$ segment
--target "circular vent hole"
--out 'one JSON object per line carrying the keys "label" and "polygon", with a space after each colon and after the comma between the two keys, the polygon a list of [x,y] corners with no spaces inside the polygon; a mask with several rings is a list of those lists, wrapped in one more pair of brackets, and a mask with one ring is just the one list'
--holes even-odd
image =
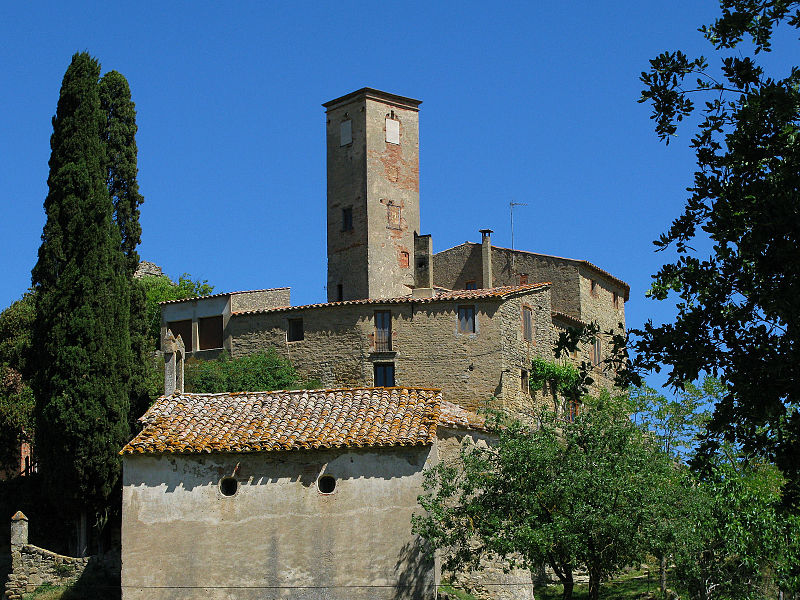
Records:
{"label": "circular vent hole", "polygon": [[221,480],[219,485],[221,493],[225,496],[234,496],[238,489],[238,482],[235,478],[231,477],[226,477]]}
{"label": "circular vent hole", "polygon": [[324,494],[328,494],[332,493],[335,489],[336,485],[336,481],[334,477],[330,475],[324,475],[318,479],[318,488],[320,492]]}

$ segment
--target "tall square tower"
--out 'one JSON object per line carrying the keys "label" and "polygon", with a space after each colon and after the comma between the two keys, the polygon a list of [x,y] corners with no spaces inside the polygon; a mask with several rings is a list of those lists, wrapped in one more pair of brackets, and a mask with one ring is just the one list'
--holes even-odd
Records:
{"label": "tall square tower", "polygon": [[326,108],[328,301],[370,298],[388,298],[408,295],[414,284],[414,237],[420,230],[419,193],[419,143],[418,112],[421,101],[368,88],[364,88],[323,104]]}

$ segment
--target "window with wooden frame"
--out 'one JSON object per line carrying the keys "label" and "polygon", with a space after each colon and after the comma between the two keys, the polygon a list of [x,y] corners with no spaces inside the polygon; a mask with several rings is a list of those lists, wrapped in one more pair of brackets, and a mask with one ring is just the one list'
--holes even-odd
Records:
{"label": "window with wooden frame", "polygon": [[394,363],[373,363],[374,375],[374,387],[395,387],[395,367]]}
{"label": "window with wooden frame", "polygon": [[590,361],[593,366],[598,366],[602,361],[602,346],[601,341],[599,337],[596,337],[590,349]]}
{"label": "window with wooden frame", "polygon": [[615,309],[619,309],[619,296],[617,292],[613,292],[612,299],[613,306]]}
{"label": "window with wooden frame", "polygon": [[531,307],[527,306],[522,306],[522,319],[523,337],[525,341],[531,343],[534,341],[533,330],[534,325],[533,324],[532,311]]}
{"label": "window with wooden frame", "polygon": [[458,306],[458,332],[468,334],[476,332],[476,313],[474,304],[469,306]]}
{"label": "window with wooden frame", "polygon": [[198,341],[200,350],[215,349],[221,349],[223,346],[223,320],[221,315],[208,317],[198,319]]}
{"label": "window with wooden frame", "polygon": [[476,290],[477,288],[477,281],[475,280],[469,280],[465,282],[465,290]]}
{"label": "window with wooden frame", "polygon": [[391,311],[375,311],[374,316],[375,325],[374,346],[376,352],[387,352],[392,350],[391,327]]}
{"label": "window with wooden frame", "polygon": [[289,318],[287,321],[287,342],[302,341],[304,338],[304,327],[302,318]]}
{"label": "window with wooden frame", "polygon": [[566,421],[570,423],[574,422],[575,418],[578,416],[580,407],[579,402],[573,399],[571,400],[567,400],[566,404],[565,417]]}

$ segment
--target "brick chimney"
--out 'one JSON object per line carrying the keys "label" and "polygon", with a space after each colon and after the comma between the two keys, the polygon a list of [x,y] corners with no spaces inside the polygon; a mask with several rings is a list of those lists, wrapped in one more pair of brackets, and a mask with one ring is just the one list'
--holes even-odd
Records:
{"label": "brick chimney", "polygon": [[184,365],[185,349],[184,342],[179,334],[176,338],[170,329],[168,330],[162,345],[164,353],[165,364],[164,395],[169,396],[177,392],[182,394],[184,390]]}
{"label": "brick chimney", "polygon": [[483,229],[479,231],[482,235],[482,287],[486,289],[493,287],[491,242],[490,235],[494,232],[490,229]]}

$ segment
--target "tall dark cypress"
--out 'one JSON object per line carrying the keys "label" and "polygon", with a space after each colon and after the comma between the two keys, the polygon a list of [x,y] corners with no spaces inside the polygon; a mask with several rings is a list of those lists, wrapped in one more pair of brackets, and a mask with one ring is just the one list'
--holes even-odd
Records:
{"label": "tall dark cypress", "polygon": [[120,464],[117,453],[129,434],[128,426],[131,346],[129,330],[130,308],[130,278],[120,230],[114,220],[114,207],[107,184],[106,117],[101,106],[99,86],[100,64],[86,53],[75,54],[63,80],[51,137],[46,218],[37,264],[31,273],[36,294],[33,356],[37,430],[36,448],[41,472],[60,508],[71,516],[104,508],[107,500],[119,478]]}
{"label": "tall dark cypress", "polygon": [[105,118],[104,140],[106,149],[106,183],[114,208],[114,218],[121,235],[121,249],[125,256],[126,269],[131,285],[130,335],[132,357],[130,399],[130,416],[132,423],[144,413],[150,402],[150,391],[147,384],[150,349],[147,338],[148,334],[145,290],[138,280],[132,278],[139,263],[139,256],[136,249],[141,239],[141,227],[139,221],[139,206],[144,202],[139,190],[137,178],[136,112],[129,85],[125,77],[117,71],[110,71],[103,76],[99,83],[100,102]]}

